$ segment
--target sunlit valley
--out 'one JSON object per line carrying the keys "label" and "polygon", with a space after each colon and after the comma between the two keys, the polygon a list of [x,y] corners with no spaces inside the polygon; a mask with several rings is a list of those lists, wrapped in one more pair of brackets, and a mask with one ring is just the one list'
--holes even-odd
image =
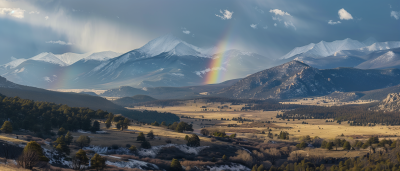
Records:
{"label": "sunlit valley", "polygon": [[105,1],[54,0],[16,1],[0,0],[0,170],[11,171],[28,170],[45,171],[98,170],[121,171],[152,170],[171,171],[356,171],[400,170],[400,33],[400,3],[396,1],[338,1],[332,2],[286,1]]}

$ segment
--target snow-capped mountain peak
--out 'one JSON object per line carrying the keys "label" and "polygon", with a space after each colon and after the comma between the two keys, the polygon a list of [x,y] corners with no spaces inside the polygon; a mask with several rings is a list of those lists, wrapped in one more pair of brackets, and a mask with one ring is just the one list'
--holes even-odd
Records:
{"label": "snow-capped mountain peak", "polygon": [[152,40],[136,51],[146,54],[146,57],[151,57],[156,56],[162,53],[167,52],[174,55],[182,56],[186,55],[199,56],[205,57],[210,56],[204,51],[207,51],[187,43],[181,40],[170,34],[164,36],[162,36]]}
{"label": "snow-capped mountain peak", "polygon": [[46,52],[42,52],[44,53],[41,53],[29,59],[32,60],[41,61],[49,63],[56,64],[61,66],[65,66],[68,65],[52,53]]}
{"label": "snow-capped mountain peak", "polygon": [[361,48],[366,46],[366,45],[356,40],[353,40],[349,38],[347,38],[343,40],[338,40],[331,42],[320,41],[320,42],[316,44],[312,43],[305,46],[299,47],[294,48],[294,49],[282,57],[280,58],[283,59],[287,59],[292,57],[296,55],[302,55],[317,58],[329,56],[334,54],[339,51],[346,50],[353,50]]}

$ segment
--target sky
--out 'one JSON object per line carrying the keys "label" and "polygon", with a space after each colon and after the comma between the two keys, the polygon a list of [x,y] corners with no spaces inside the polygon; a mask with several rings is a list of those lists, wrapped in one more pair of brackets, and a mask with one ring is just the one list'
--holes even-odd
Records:
{"label": "sky", "polygon": [[229,48],[253,52],[272,58],[278,58],[289,52],[293,48],[321,41],[328,41],[341,40],[347,38],[362,41],[372,37],[379,41],[400,41],[400,0],[337,0],[333,1],[285,0],[256,0],[252,1],[234,0],[203,0],[199,1],[155,0],[138,1],[126,0],[0,0],[0,65],[19,58],[29,58],[43,52],[51,52],[55,54],[70,52],[79,53],[109,51],[113,51],[122,53],[139,48],[151,40],[167,34],[171,34],[189,43],[202,48],[210,48],[216,46],[224,41],[228,41]]}

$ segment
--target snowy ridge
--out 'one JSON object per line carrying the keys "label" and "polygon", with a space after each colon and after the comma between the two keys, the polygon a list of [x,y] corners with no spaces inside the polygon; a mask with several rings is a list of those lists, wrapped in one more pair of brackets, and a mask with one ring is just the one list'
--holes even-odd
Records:
{"label": "snowy ridge", "polygon": [[164,36],[162,36],[153,40],[152,40],[136,51],[146,54],[146,57],[153,57],[165,52],[167,52],[172,55],[184,56],[185,55],[195,56],[208,57],[210,56],[208,52],[210,50],[204,50],[202,49],[187,43],[177,38],[170,34]]}
{"label": "snowy ridge", "polygon": [[117,57],[121,55],[121,53],[114,52],[110,51],[107,51],[103,52],[89,53],[81,54],[73,53],[55,54],[48,52],[44,52],[37,55],[33,57],[28,59],[24,59],[24,58],[14,60],[6,64],[5,64],[1,66],[8,69],[12,69],[17,67],[24,62],[30,60],[47,62],[48,63],[55,64],[63,67],[71,65],[81,60],[87,61],[90,60],[105,61],[109,59]]}
{"label": "snowy ridge", "polygon": [[345,50],[352,50],[359,49],[366,46],[365,44],[358,41],[347,38],[348,39],[341,40],[337,40],[332,42],[328,42],[322,41],[316,44],[312,43],[308,45],[300,47],[298,47],[294,49],[287,54],[280,58],[283,59],[287,59],[300,54],[307,55],[311,57],[324,57],[332,55],[336,52],[338,51]]}
{"label": "snowy ridge", "polygon": [[393,52],[393,51],[389,51],[384,54],[374,59],[370,60],[369,60],[358,65],[357,68],[364,69],[368,69],[383,68],[387,68],[392,67],[398,65],[400,65],[400,55]]}
{"label": "snowy ridge", "polygon": [[396,48],[400,47],[400,41],[392,41],[388,42],[381,42],[373,43],[372,45],[361,48],[360,49],[360,50],[365,51],[372,51],[385,50],[389,49]]}

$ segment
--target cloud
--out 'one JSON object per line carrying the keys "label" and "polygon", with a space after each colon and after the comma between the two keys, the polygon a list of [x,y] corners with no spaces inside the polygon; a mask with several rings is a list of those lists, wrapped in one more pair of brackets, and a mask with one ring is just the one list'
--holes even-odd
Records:
{"label": "cloud", "polygon": [[233,11],[231,12],[227,10],[224,10],[224,13],[221,9],[220,12],[222,15],[223,16],[215,14],[218,18],[219,17],[224,20],[229,19],[231,19],[233,14]]}
{"label": "cloud", "polygon": [[400,15],[400,10],[399,12],[395,11],[391,11],[391,17],[393,17],[397,20],[398,20]]}
{"label": "cloud", "polygon": [[33,11],[29,12],[29,14],[39,14],[41,12],[37,11]]}
{"label": "cloud", "polygon": [[191,32],[185,28],[182,28],[182,32],[185,34],[190,34]]}
{"label": "cloud", "polygon": [[352,15],[349,13],[343,8],[338,11],[338,13],[341,21],[342,20],[349,20],[353,19]]}
{"label": "cloud", "polygon": [[17,57],[16,59],[13,55],[11,58],[12,61],[17,60]]}
{"label": "cloud", "polygon": [[20,19],[24,18],[24,11],[26,11],[19,8],[0,8],[0,15],[8,15],[16,18],[20,18]]}
{"label": "cloud", "polygon": [[250,27],[254,29],[257,29],[257,24],[251,24]]}
{"label": "cloud", "polygon": [[277,25],[277,23],[274,23],[275,28]]}
{"label": "cloud", "polygon": [[264,26],[263,29],[268,29],[268,26]]}
{"label": "cloud", "polygon": [[333,25],[342,23],[339,21],[334,22],[331,20],[329,20],[328,24]]}
{"label": "cloud", "polygon": [[291,26],[292,27],[296,30],[297,30],[297,29],[292,22],[288,21],[290,22],[285,21],[284,24],[286,28],[287,26],[287,28]]}
{"label": "cloud", "polygon": [[280,21],[278,22],[282,21],[282,19],[278,17],[272,16],[272,19],[275,20]]}
{"label": "cloud", "polygon": [[59,40],[57,41],[46,41],[45,43],[57,44],[64,45],[72,45],[72,43]]}
{"label": "cloud", "polygon": [[277,9],[273,9],[272,11],[272,9],[268,12],[273,13],[276,15],[285,16],[292,16],[290,14],[281,10]]}
{"label": "cloud", "polygon": [[45,16],[45,19],[48,20],[50,18],[47,16]]}
{"label": "cloud", "polygon": [[256,11],[262,14],[264,14],[264,12],[261,8],[260,10],[256,5],[255,9]]}

